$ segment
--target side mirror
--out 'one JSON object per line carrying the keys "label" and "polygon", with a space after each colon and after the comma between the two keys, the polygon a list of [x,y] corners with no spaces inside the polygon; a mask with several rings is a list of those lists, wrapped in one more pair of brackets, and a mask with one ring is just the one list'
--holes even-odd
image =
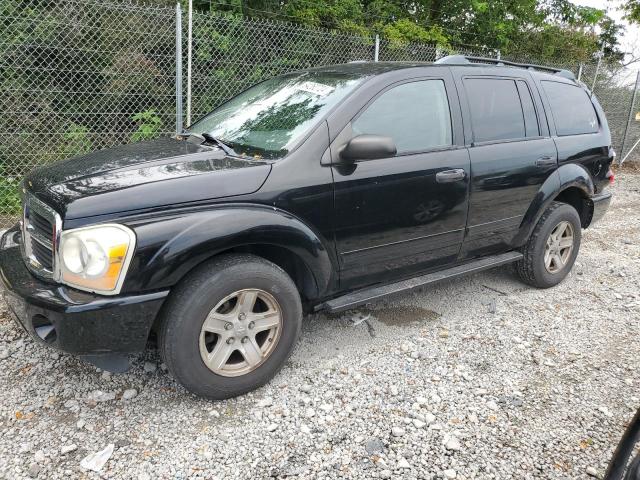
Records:
{"label": "side mirror", "polygon": [[397,152],[395,144],[392,138],[386,136],[366,134],[362,134],[351,139],[344,147],[340,153],[340,158],[346,163],[351,163],[357,160],[370,160],[382,158],[386,158],[394,156]]}

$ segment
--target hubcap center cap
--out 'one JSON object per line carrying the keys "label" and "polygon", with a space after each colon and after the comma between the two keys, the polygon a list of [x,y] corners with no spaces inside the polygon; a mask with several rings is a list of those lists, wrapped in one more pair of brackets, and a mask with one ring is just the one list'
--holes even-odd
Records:
{"label": "hubcap center cap", "polygon": [[236,324],[234,330],[235,335],[238,336],[245,336],[247,332],[247,328],[246,325],[242,324]]}

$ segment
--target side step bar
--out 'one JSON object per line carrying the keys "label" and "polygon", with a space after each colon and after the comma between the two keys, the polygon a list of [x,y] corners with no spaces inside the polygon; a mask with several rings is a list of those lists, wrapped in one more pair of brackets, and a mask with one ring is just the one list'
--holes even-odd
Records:
{"label": "side step bar", "polygon": [[348,310],[393,294],[412,290],[425,285],[471,273],[482,271],[520,260],[524,256],[519,252],[513,251],[506,253],[484,258],[432,273],[386,285],[373,287],[355,291],[345,295],[325,302],[316,306],[315,311],[326,311],[333,313]]}

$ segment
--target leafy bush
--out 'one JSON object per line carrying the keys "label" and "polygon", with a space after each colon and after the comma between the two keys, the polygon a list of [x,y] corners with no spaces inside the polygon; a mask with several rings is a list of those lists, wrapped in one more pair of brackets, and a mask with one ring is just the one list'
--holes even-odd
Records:
{"label": "leafy bush", "polygon": [[93,149],[89,136],[88,128],[82,125],[71,123],[62,137],[62,140],[59,146],[59,158],[65,159],[87,153]]}
{"label": "leafy bush", "polygon": [[132,117],[132,121],[137,122],[137,129],[131,135],[131,141],[138,141],[151,139],[159,136],[162,132],[163,123],[161,119],[154,110],[146,110],[146,111],[138,113]]}
{"label": "leafy bush", "polygon": [[[21,209],[21,201],[19,191],[20,181],[13,177],[7,177],[1,174],[0,179],[0,211],[3,216],[16,216],[20,215]],[[3,217],[2,222],[4,225],[5,221]]]}

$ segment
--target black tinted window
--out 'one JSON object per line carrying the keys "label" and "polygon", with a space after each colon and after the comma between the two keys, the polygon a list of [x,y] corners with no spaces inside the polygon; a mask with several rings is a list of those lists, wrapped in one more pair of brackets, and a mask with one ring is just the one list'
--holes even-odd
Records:
{"label": "black tinted window", "polygon": [[387,91],[378,97],[362,114],[352,125],[354,136],[362,134],[378,134],[392,137],[396,145],[398,153],[416,151],[422,151],[452,144],[451,120],[448,101],[444,84],[442,80],[428,80],[402,84]]}
{"label": "black tinted window", "polygon": [[532,137],[539,136],[539,127],[535,109],[531,93],[525,81],[519,79],[516,83],[520,98],[525,122],[526,137]]}
{"label": "black tinted window", "polygon": [[597,116],[592,104],[585,90],[577,86],[551,81],[542,81],[542,84],[549,100],[558,135],[571,135],[597,132],[599,127]]}
{"label": "black tinted window", "polygon": [[465,88],[468,94],[472,120],[472,128],[475,142],[515,139],[526,137],[526,132],[523,111],[515,81],[507,79],[479,79],[465,79]]}

